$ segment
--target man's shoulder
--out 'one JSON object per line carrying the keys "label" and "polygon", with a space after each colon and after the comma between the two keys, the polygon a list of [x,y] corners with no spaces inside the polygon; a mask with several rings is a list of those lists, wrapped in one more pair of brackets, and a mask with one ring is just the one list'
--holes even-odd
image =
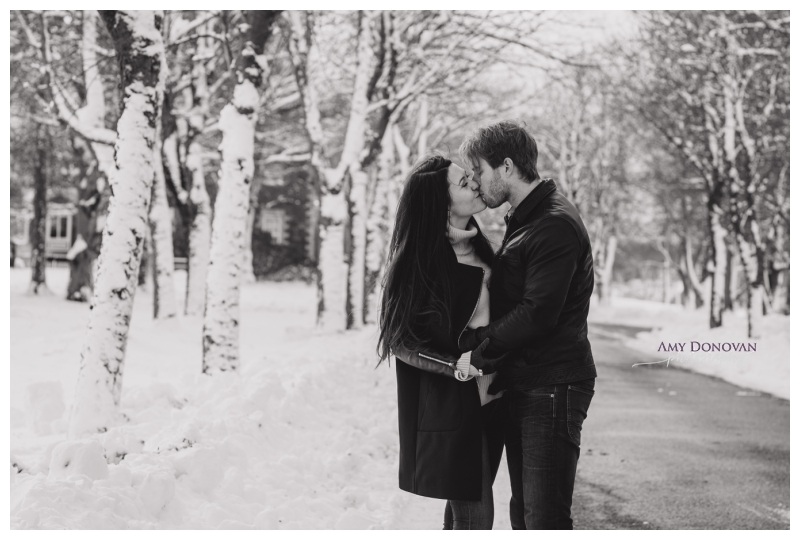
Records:
{"label": "man's shoulder", "polygon": [[521,226],[513,235],[513,239],[509,244],[509,249],[513,251],[529,252],[536,252],[542,249],[570,246],[577,250],[582,250],[588,241],[588,234],[582,224],[567,213],[559,211],[549,212],[545,211]]}
{"label": "man's shoulder", "polygon": [[561,227],[565,227],[567,224],[574,229],[579,238],[588,238],[588,232],[577,208],[569,199],[559,192],[554,192],[547,202],[539,218],[539,225],[546,223],[552,227],[558,227],[557,223],[561,223]]}
{"label": "man's shoulder", "polygon": [[582,222],[576,208],[562,195],[553,193],[544,203],[545,203],[538,211],[532,214],[528,215],[524,223],[519,227],[519,231],[528,233],[540,231],[544,229],[552,230],[573,228]]}

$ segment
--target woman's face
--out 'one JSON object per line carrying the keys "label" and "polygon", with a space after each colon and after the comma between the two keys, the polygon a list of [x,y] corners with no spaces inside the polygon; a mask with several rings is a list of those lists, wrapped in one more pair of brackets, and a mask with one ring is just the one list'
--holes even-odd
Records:
{"label": "woman's face", "polygon": [[472,175],[453,162],[448,169],[448,177],[450,198],[451,202],[450,211],[452,217],[461,218],[467,218],[486,209],[487,205],[480,197],[479,186],[473,179]]}

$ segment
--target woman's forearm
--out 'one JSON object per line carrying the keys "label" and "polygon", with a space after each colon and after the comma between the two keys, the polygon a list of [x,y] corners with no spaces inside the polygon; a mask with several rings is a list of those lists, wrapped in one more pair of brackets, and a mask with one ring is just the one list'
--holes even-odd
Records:
{"label": "woman's forearm", "polygon": [[400,360],[419,369],[449,377],[453,377],[457,369],[456,362],[459,359],[437,354],[431,351],[412,352],[401,345],[399,345],[392,348],[392,353]]}

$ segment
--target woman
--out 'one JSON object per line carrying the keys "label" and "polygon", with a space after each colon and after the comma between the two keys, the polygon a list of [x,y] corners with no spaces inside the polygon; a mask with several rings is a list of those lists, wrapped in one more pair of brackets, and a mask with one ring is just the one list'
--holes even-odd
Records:
{"label": "woman", "polygon": [[[419,495],[448,500],[445,512],[445,528],[464,529],[491,529],[493,521],[492,485],[498,469],[503,449],[502,424],[504,401],[486,391],[494,375],[484,376],[469,363],[470,353],[459,354],[458,337],[468,327],[478,327],[489,323],[489,278],[493,251],[473,216],[486,208],[476,184],[465,170],[442,156],[432,156],[418,163],[408,177],[399,202],[383,291],[378,352],[382,361],[394,355],[403,362],[396,362],[400,445],[399,488]],[[488,344],[487,339],[475,354]]]}

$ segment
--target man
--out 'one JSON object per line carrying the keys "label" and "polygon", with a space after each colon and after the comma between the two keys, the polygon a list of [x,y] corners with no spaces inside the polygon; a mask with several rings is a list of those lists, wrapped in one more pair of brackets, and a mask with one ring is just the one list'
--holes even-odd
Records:
{"label": "man", "polygon": [[512,487],[511,522],[513,529],[572,529],[571,507],[582,425],[594,393],[596,371],[587,332],[587,316],[594,283],[592,253],[587,231],[575,206],[558,191],[553,179],[541,179],[536,168],[538,152],[536,142],[520,124],[506,121],[476,130],[459,148],[464,160],[471,164],[484,201],[493,209],[508,201],[512,207],[505,218],[508,230],[493,262],[490,287],[490,308],[492,324],[464,332],[458,345],[462,351],[473,350],[471,364],[485,373],[499,372],[491,393],[505,387],[508,406],[506,450]]}

